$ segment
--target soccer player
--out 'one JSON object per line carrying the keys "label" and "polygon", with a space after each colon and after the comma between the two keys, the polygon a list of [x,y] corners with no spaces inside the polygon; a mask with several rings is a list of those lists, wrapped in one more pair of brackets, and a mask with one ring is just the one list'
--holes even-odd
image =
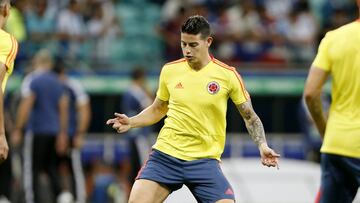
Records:
{"label": "soccer player", "polygon": [[184,183],[199,202],[215,202],[228,203],[236,201],[231,186],[222,172],[219,163],[225,144],[226,118],[227,101],[230,97],[237,107],[246,124],[249,134],[258,147],[260,152],[262,164],[272,168],[278,165],[279,154],[275,153],[267,144],[262,123],[252,107],[249,95],[237,70],[225,64],[212,57],[209,53],[209,48],[213,40],[208,22],[204,17],[196,15],[188,18],[181,27],[181,46],[184,58],[173,62],[167,63],[162,69],[160,76],[157,96],[151,105],[140,113],[130,118],[123,114],[115,113],[115,118],[109,119],[106,123],[111,126],[119,133],[125,132],[132,128],[147,126],[156,123],[166,115],[165,123],[159,134],[148,160],[139,172],[129,198],[129,202],[151,203],[164,201],[171,192],[181,188]]}
{"label": "soccer player", "polygon": [[[310,69],[305,86],[304,93],[306,103],[319,132],[323,139],[321,150],[321,186],[316,201],[318,203],[351,203],[354,199],[360,185],[360,50],[359,46],[360,42],[360,17],[359,19],[327,33],[321,42],[316,56]],[[332,91],[331,89],[332,100],[328,118],[324,117],[320,96],[325,82],[330,75],[332,78]],[[358,5],[360,15],[360,0],[356,0]]]}
{"label": "soccer player", "polygon": [[0,184],[0,201],[7,202],[10,197],[10,188],[9,186],[11,182],[11,159],[8,158],[8,153],[9,149],[5,133],[4,118],[4,94],[7,81],[8,78],[13,71],[14,63],[18,50],[18,43],[14,37],[2,29],[5,25],[6,22],[10,14],[10,0],[0,0],[0,82],[1,86],[0,95],[0,175],[1,179]]}
{"label": "soccer player", "polygon": [[[41,203],[41,195],[45,195],[39,189],[39,182],[41,175],[45,174],[49,177],[51,186],[52,198],[60,194],[59,174],[58,172],[60,155],[66,155],[68,143],[67,131],[68,113],[68,101],[67,97],[64,93],[64,88],[57,76],[51,70],[53,67],[53,61],[50,53],[46,50],[41,50],[34,56],[34,71],[25,77],[22,84],[21,95],[21,100],[17,112],[15,128],[12,134],[12,141],[15,146],[20,144],[22,137],[22,130],[26,128],[24,139],[24,160],[23,169],[24,179],[25,199],[27,203]],[[46,202],[56,202],[54,198]]]}
{"label": "soccer player", "polygon": [[15,38],[1,28],[5,27],[4,26],[10,14],[10,0],[0,0],[0,81],[1,85],[0,98],[0,163],[7,159],[9,147],[5,136],[4,117],[3,101],[4,93],[7,81],[9,76],[13,70],[14,62],[18,49],[18,44]]}
{"label": "soccer player", "polygon": [[[66,167],[70,173],[71,177],[71,184],[70,190],[77,203],[85,203],[86,199],[85,184],[84,176],[81,163],[80,151],[83,146],[84,142],[84,138],[88,129],[91,116],[90,104],[90,100],[88,95],[79,81],[68,77],[66,73],[65,66],[61,59],[56,61],[54,69],[55,73],[57,73],[60,80],[63,84],[65,88],[65,91],[68,97],[69,116],[68,129],[68,133],[70,140],[69,144],[70,146],[70,151],[62,158],[62,162],[66,165]],[[67,189],[65,185],[63,189]]]}

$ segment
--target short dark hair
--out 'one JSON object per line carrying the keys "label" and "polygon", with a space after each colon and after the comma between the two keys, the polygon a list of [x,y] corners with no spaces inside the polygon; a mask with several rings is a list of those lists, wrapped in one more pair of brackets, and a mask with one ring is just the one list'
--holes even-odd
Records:
{"label": "short dark hair", "polygon": [[202,16],[198,15],[193,15],[195,16],[190,16],[183,24],[181,28],[181,32],[184,33],[196,35],[200,33],[203,39],[210,36],[211,35],[211,31],[209,22]]}
{"label": "short dark hair", "polygon": [[53,70],[56,74],[60,74],[65,72],[66,66],[66,62],[65,64],[64,58],[60,57],[56,57],[54,61],[54,65]]}
{"label": "short dark hair", "polygon": [[145,70],[141,67],[135,67],[131,73],[131,76],[132,80],[137,80],[145,77],[146,75],[146,74]]}

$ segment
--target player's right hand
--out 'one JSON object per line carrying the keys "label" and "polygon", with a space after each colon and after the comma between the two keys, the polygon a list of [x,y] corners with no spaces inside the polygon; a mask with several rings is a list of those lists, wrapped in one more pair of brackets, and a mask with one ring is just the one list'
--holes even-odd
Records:
{"label": "player's right hand", "polygon": [[8,155],[9,148],[8,145],[5,135],[5,134],[1,135],[0,136],[0,163],[1,163],[7,159]]}
{"label": "player's right hand", "polygon": [[116,130],[119,133],[123,133],[128,131],[131,127],[130,123],[130,119],[124,114],[115,113],[114,115],[117,117],[110,119],[105,123],[108,125],[112,125],[112,128]]}

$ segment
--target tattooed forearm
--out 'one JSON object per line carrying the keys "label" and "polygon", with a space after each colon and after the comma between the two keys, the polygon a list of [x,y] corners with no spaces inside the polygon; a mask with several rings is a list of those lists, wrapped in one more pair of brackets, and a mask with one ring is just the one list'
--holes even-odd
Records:
{"label": "tattooed forearm", "polygon": [[266,142],[265,137],[264,129],[261,121],[257,115],[256,118],[255,118],[250,121],[249,122],[245,121],[247,129],[251,137],[255,143],[259,146],[261,144]]}
{"label": "tattooed forearm", "polygon": [[245,122],[247,130],[248,130],[249,134],[254,142],[259,146],[263,143],[266,143],[265,133],[264,130],[263,125],[260,119],[256,114],[254,111],[250,102],[246,102],[237,106],[238,110],[242,116]]}

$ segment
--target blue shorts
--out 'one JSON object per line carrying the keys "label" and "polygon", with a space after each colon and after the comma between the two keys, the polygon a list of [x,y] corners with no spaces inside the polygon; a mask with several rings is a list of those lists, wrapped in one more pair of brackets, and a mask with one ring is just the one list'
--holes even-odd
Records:
{"label": "blue shorts", "polygon": [[353,158],[330,154],[323,153],[321,156],[321,187],[315,202],[318,203],[351,203],[357,194],[358,188],[360,185],[360,158]]}
{"label": "blue shorts", "polygon": [[185,184],[192,193],[198,202],[215,202],[222,199],[231,199],[235,200],[233,189],[222,172],[218,160],[214,159],[203,159],[191,161],[186,161],[178,159],[154,149],[150,154],[148,160],[140,170],[136,179],[146,179],[151,180],[166,186],[172,191],[170,192],[180,189]]}

